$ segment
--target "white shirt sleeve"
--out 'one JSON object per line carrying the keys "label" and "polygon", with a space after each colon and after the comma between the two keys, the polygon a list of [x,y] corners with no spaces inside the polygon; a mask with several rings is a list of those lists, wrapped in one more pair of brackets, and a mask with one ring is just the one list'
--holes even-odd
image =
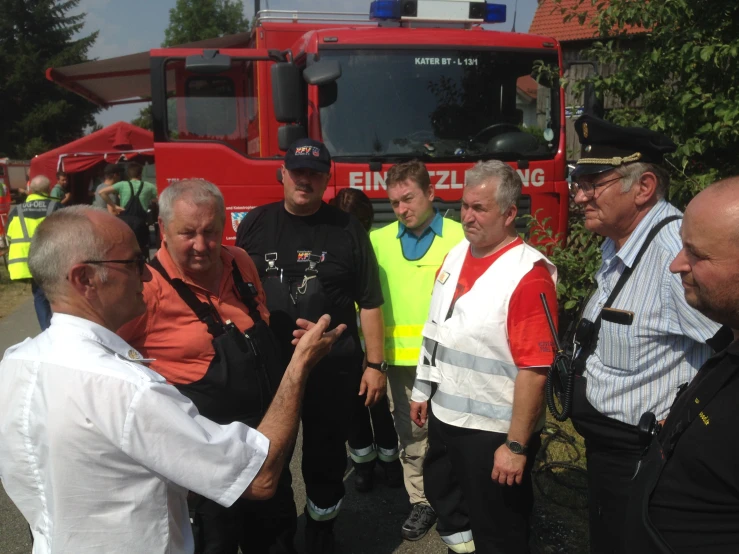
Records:
{"label": "white shirt sleeve", "polygon": [[120,441],[120,448],[135,460],[164,478],[227,507],[234,503],[243,493],[258,473],[267,455],[270,441],[258,431],[238,422],[222,426],[198,414],[196,406],[172,385],[153,382],[140,387],[130,403]]}

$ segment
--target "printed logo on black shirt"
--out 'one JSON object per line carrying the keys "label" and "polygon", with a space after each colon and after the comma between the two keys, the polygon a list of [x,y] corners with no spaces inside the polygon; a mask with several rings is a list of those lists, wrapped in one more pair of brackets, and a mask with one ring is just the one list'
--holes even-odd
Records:
{"label": "printed logo on black shirt", "polygon": [[[311,251],[307,250],[298,250],[297,253],[297,262],[309,262],[310,254],[311,256]],[[323,251],[321,257],[321,262],[325,261],[326,251]]]}

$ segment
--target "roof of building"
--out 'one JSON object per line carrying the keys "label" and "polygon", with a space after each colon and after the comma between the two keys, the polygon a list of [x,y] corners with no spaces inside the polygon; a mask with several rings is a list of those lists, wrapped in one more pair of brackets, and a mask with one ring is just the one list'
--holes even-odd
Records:
{"label": "roof of building", "polygon": [[[528,33],[552,37],[562,42],[581,40],[591,40],[598,37],[598,30],[594,23],[594,18],[598,11],[597,6],[593,6],[590,2],[578,0],[562,0],[558,3],[554,0],[539,0],[539,4]],[[563,21],[567,14],[571,12],[574,7],[577,14],[586,14],[582,26],[577,16],[570,18],[567,22]],[[632,34],[642,31],[637,28],[626,28],[626,34]]]}

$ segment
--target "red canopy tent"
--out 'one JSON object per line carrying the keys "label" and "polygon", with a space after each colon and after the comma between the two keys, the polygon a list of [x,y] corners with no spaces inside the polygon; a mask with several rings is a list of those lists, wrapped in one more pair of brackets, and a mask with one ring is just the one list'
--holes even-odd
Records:
{"label": "red canopy tent", "polygon": [[113,163],[120,161],[122,156],[127,160],[139,156],[154,157],[153,133],[125,122],[117,122],[105,128],[60,147],[35,157],[31,160],[30,178],[43,174],[48,177],[52,183],[56,183],[56,175],[58,171],[64,171],[68,173],[79,173],[87,170],[102,162]]}

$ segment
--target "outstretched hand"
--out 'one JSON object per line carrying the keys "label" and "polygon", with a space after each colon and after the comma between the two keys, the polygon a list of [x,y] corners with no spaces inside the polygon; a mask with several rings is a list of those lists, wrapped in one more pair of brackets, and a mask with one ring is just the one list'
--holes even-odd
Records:
{"label": "outstretched hand", "polygon": [[331,331],[326,331],[330,324],[331,320],[329,315],[325,314],[315,323],[302,319],[298,319],[296,323],[298,327],[293,333],[294,338],[291,343],[296,347],[292,360],[301,360],[307,368],[311,368],[330,351],[333,344],[348,326],[341,324]]}

